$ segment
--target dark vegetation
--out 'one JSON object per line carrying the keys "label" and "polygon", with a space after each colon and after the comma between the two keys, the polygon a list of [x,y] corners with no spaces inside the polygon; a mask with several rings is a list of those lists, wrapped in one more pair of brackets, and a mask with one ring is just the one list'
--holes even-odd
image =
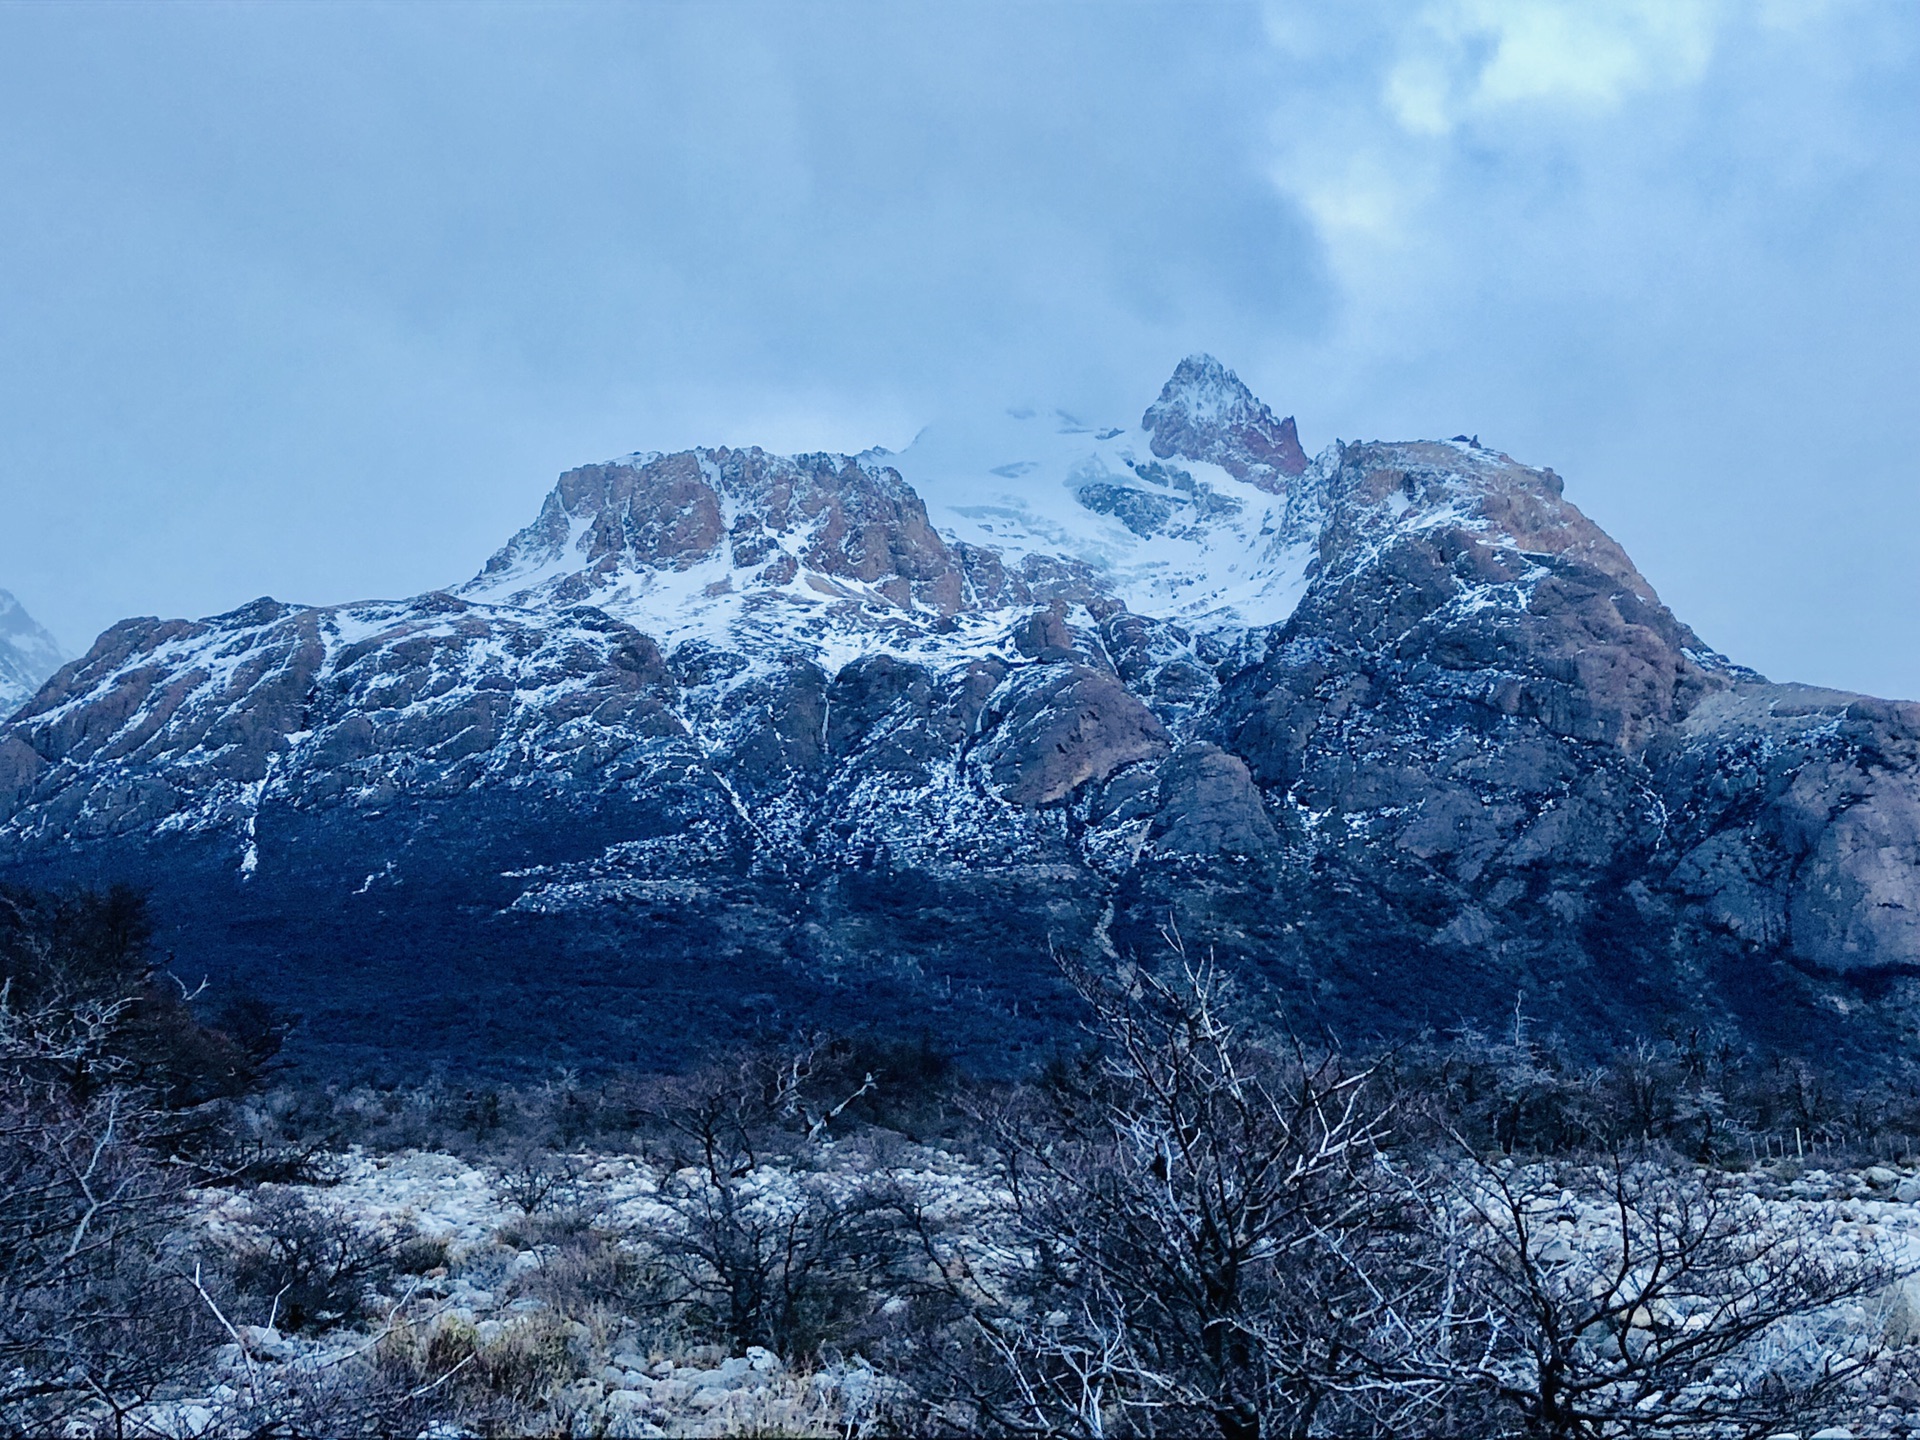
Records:
{"label": "dark vegetation", "polygon": [[[221,1345],[244,1360],[245,1383],[215,1427],[233,1433],[518,1433],[570,1424],[563,1404],[614,1342],[656,1354],[765,1355],[799,1373],[862,1357],[887,1378],[858,1423],[924,1433],[1273,1436],[1302,1434],[1757,1435],[1857,1416],[1909,1391],[1903,1336],[1884,1314],[1903,1272],[1895,1258],[1757,1204],[1816,1162],[1841,1172],[1920,1150],[1920,1092],[1906,1075],[1862,1087],[1695,1032],[1633,1041],[1606,1064],[1577,1064],[1518,1008],[1503,1033],[1436,1036],[1367,1057],[1294,1037],[1208,964],[1180,952],[1099,973],[1064,966],[1085,1025],[1020,1081],[962,1071],[929,1040],[805,1037],[722,1053],[685,1075],[605,1074],[507,1086],[440,1075],[408,1085],[309,1081],[275,1066],[287,1019],[262,1003],[196,994],[156,958],[138,893],[0,894],[0,1425],[125,1433],[156,1398],[207,1393]],[[325,1201],[331,1165],[346,1148],[442,1150],[486,1163],[512,1215],[478,1261],[402,1224],[376,1225]],[[498,1334],[418,1318],[454,1266],[484,1264],[526,1318]],[[641,1229],[599,1205],[592,1158],[634,1155],[658,1175],[657,1219]],[[257,1345],[347,1333],[364,1337],[325,1366],[263,1373]],[[967,1203],[929,1200],[923,1162],[934,1149],[970,1177]],[[243,1227],[199,1223],[209,1192],[245,1201]]]}
{"label": "dark vegetation", "polygon": [[117,889],[50,896],[0,890],[0,1414],[13,1429],[58,1416],[73,1402],[95,1402],[116,1420],[195,1360],[214,1334],[198,1276],[177,1244],[187,1188],[199,1172],[194,1158],[214,1146],[223,1126],[215,1110],[259,1081],[277,1049],[281,1026],[264,1007],[238,1003],[221,1014],[225,1029],[199,1021],[185,991],[152,959],[142,897]]}
{"label": "dark vegetation", "polygon": [[164,1110],[183,1115],[202,1102],[246,1093],[268,1072],[289,1027],[289,1019],[261,1000],[243,994],[228,996],[210,1018],[192,1003],[196,994],[153,953],[153,930],[143,892],[125,886],[51,894],[0,885],[0,970],[11,1010],[20,1014],[112,1013],[109,1032],[101,1037],[111,1055],[110,1072],[101,1072],[101,1056],[84,1052],[66,1063],[58,1076],[74,1099],[84,1100],[105,1084],[139,1088]]}

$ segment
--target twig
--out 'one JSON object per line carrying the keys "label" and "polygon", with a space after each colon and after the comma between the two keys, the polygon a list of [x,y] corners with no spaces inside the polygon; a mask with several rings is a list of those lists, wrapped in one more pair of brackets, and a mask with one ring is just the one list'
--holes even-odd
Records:
{"label": "twig", "polygon": [[478,1359],[479,1353],[477,1349],[438,1378],[409,1392],[405,1399],[410,1400],[416,1399],[432,1392]]}
{"label": "twig", "polygon": [[249,1393],[255,1403],[259,1403],[259,1392],[257,1375],[248,1345],[206,1290],[201,1279],[201,1264],[196,1261],[191,1279],[193,1287],[222,1326],[231,1337],[238,1348],[247,1371]]}

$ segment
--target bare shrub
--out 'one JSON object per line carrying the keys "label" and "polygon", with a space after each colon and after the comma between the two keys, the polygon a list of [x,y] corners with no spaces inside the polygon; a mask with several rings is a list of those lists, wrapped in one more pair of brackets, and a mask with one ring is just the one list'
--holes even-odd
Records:
{"label": "bare shrub", "polygon": [[1590,1035],[1577,1044],[1537,1025],[1517,1005],[1511,1024],[1495,1036],[1470,1028],[1441,1041],[1429,1036],[1386,1057],[1381,1067],[1402,1098],[1400,1134],[1441,1149],[1462,1138],[1478,1153],[1576,1156],[1658,1144],[1695,1163],[1733,1169],[1773,1157],[1819,1154],[1821,1164],[1859,1165],[1920,1155],[1920,1071],[1894,1066],[1856,1085],[1799,1057],[1759,1055],[1733,1037],[1692,1030],[1670,1035],[1621,1037],[1596,1057]]}
{"label": "bare shrub", "polygon": [[397,1255],[408,1237],[383,1236],[335,1212],[296,1190],[261,1190],[254,1201],[249,1221],[258,1233],[230,1244],[227,1269],[234,1289],[249,1302],[246,1317],[256,1323],[294,1331],[358,1318],[369,1290],[394,1275]]}
{"label": "bare shrub", "polygon": [[1365,1382],[1366,1337],[1390,1299],[1362,1268],[1371,1250],[1405,1232],[1404,1204],[1376,1164],[1386,1116],[1364,1070],[1349,1070],[1337,1059],[1254,1043],[1226,1019],[1227,986],[1211,965],[1192,965],[1176,950],[1174,971],[1163,977],[1136,972],[1123,987],[1070,967],[1067,974],[1094,1010],[1105,1055],[1083,1082],[1056,1085],[1046,1104],[1019,1106],[996,1118],[1019,1233],[1034,1260],[976,1312],[986,1352],[1000,1362],[997,1386],[979,1369],[969,1399],[984,1424],[1022,1432],[1103,1434],[1214,1430],[1229,1439],[1306,1431],[1330,1418],[1344,1394]]}
{"label": "bare shrub", "polygon": [[120,1415],[190,1369],[216,1332],[183,1274],[170,1239],[184,1212],[181,1177],[156,1164],[137,1142],[143,1120],[135,1101],[115,1093],[78,1106],[55,1091],[0,1084],[0,1426],[30,1431],[53,1425],[80,1407],[96,1403]]}
{"label": "bare shrub", "polygon": [[711,1172],[681,1172],[662,1187],[661,1196],[679,1215],[683,1228],[658,1240],[662,1268],[677,1284],[672,1295],[690,1327],[724,1340],[737,1351],[758,1344],[788,1359],[807,1359],[829,1342],[846,1342],[876,1306],[901,1248],[892,1196],[863,1187],[848,1188],[825,1176],[715,1178]]}
{"label": "bare shrub", "polygon": [[193,1156],[208,1184],[237,1187],[276,1184],[324,1184],[335,1177],[339,1155],[346,1148],[341,1129],[328,1121],[324,1091],[283,1085],[273,1090],[227,1101],[212,1113],[208,1132]]}
{"label": "bare shrub", "polygon": [[[1856,1414],[1888,1372],[1864,1307],[1903,1273],[1868,1243],[1837,1241],[1816,1218],[1761,1202],[1724,1174],[1692,1167],[1657,1147],[1604,1166],[1484,1163],[1460,1147],[1390,1146],[1387,1096],[1376,1075],[1238,1030],[1229,1020],[1230,989],[1210,966],[1187,963],[1177,952],[1170,972],[1111,980],[1068,972],[1093,1009],[1103,1047],[1094,1065],[1061,1069],[996,1118],[1020,1259],[971,1267],[952,1293],[969,1296],[978,1343],[953,1349],[929,1397],[994,1432],[1102,1435],[1214,1431],[1231,1440],[1278,1434],[1508,1433],[1575,1438],[1617,1433],[1746,1434]],[[1646,1118],[1672,1091],[1636,1056],[1587,1094],[1596,1107]],[[1530,1093],[1511,1053],[1493,1061],[1508,1097]]]}
{"label": "bare shrub", "polygon": [[871,1074],[841,1094],[815,1091],[817,1051],[803,1050],[782,1055],[759,1054],[717,1067],[669,1091],[652,1115],[665,1134],[659,1155],[667,1172],[656,1197],[673,1212],[675,1223],[649,1238],[668,1283],[667,1300],[696,1332],[703,1331],[739,1349],[758,1344],[789,1360],[808,1358],[830,1341],[845,1341],[871,1313],[907,1249],[899,1198],[890,1184],[856,1183],[818,1167],[818,1147],[834,1121],[874,1086]]}
{"label": "bare shrub", "polygon": [[143,1091],[118,1083],[134,1066],[114,1048],[130,1000],[105,998],[22,1007],[9,981],[0,982],[0,1425],[28,1432],[47,1428],[90,1406],[119,1417],[192,1368],[214,1328],[182,1269],[171,1238],[184,1213],[185,1174],[157,1162],[152,1146],[166,1121]]}
{"label": "bare shrub", "polygon": [[[1723,1177],[1653,1156],[1599,1166],[1469,1166],[1438,1192],[1433,1235],[1449,1247],[1468,1322],[1455,1337],[1451,1372],[1456,1383],[1486,1387],[1528,1435],[1579,1437],[1627,1430],[1698,1434],[1759,1433],[1782,1426],[1813,1428],[1853,1411],[1878,1373],[1881,1350],[1859,1306],[1890,1288],[1904,1273],[1889,1255],[1864,1241],[1842,1246],[1805,1216],[1770,1209]],[[1477,1350],[1483,1358],[1469,1367],[1461,1359]]]}
{"label": "bare shrub", "polygon": [[574,1158],[531,1145],[517,1146],[503,1162],[496,1188],[501,1197],[529,1217],[547,1209],[567,1205],[579,1197],[580,1166]]}

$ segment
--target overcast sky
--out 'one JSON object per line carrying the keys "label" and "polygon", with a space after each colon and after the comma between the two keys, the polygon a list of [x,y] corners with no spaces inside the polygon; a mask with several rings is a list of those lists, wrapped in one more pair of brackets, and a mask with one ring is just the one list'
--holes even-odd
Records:
{"label": "overcast sky", "polygon": [[1450,0],[1331,4],[995,4],[76,5],[0,3],[0,579],[74,651],[123,614],[212,614],[264,593],[311,603],[408,594],[462,580],[529,517],[560,469],[636,449],[753,442],[776,449],[902,447],[922,425],[971,406],[1042,402],[1134,421],[1181,354],[1210,349],[1299,425],[1304,443],[1465,433],[1566,476],[1569,495],[1622,541],[1669,603],[1713,645],[1775,676],[1920,697],[1920,4]]}

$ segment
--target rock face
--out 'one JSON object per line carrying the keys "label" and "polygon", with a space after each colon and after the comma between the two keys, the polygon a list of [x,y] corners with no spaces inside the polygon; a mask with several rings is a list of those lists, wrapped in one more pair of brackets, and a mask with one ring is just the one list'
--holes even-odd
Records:
{"label": "rock face", "polygon": [[64,661],[65,657],[53,637],[35,621],[9,592],[0,589],[0,721],[15,712]]}
{"label": "rock face", "polygon": [[1241,480],[1249,480],[1274,493],[1284,493],[1289,480],[1305,472],[1309,462],[1300,444],[1293,416],[1277,422],[1266,405],[1255,398],[1240,380],[1211,356],[1199,355],[1182,361],[1154,404],[1145,413],[1141,427],[1152,436],[1151,449],[1157,457],[1216,463]]}
{"label": "rock face", "polygon": [[643,592],[666,577],[697,575],[699,598],[717,600],[736,587],[772,596],[797,583],[823,596],[882,601],[901,609],[950,614],[963,603],[965,564],[930,526],[922,500],[893,471],[836,455],[783,456],[725,450],[636,456],[621,462],[583,467],[562,476],[537,520],[489,561],[469,592],[508,594],[517,605],[622,601],[623,586]]}
{"label": "rock face", "polygon": [[1047,951],[1153,952],[1168,924],[1243,972],[1263,1002],[1357,1041],[1425,1026],[1512,1024],[1516,1010],[1586,1046],[1676,1025],[1866,1060],[1905,1040],[1908,976],[1920,966],[1920,708],[1769,682],[1716,654],[1667,610],[1621,550],[1564,498],[1559,478],[1467,441],[1334,445],[1308,464],[1293,432],[1212,359],[1184,362],[1135,431],[1022,412],[968,457],[932,438],[900,455],[778,457],[749,449],[637,455],[563,475],[538,517],[463,587],[406,601],[311,609],[265,600],[209,621],[124,621],[46,683],[0,734],[0,869],[18,880],[134,878],[154,885],[177,961],[291,1000],[307,1013],[306,1044],[335,1058],[674,1063],[703,1042],[756,1030],[864,1026],[935,1036],[986,1063],[1019,1064],[1071,1027]]}

